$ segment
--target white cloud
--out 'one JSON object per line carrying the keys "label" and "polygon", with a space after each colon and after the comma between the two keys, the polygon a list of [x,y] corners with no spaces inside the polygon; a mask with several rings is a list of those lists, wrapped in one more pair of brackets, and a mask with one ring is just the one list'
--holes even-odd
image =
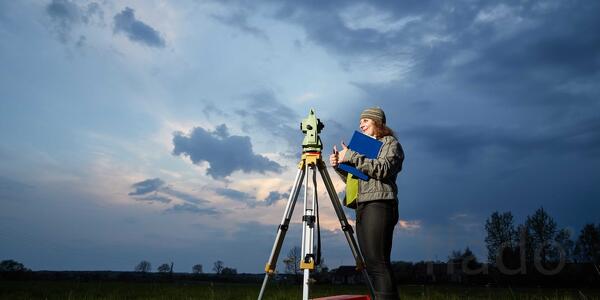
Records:
{"label": "white cloud", "polygon": [[387,12],[382,11],[371,5],[362,3],[347,7],[339,14],[347,27],[353,30],[368,29],[376,30],[380,33],[389,33],[401,30],[408,24],[411,22],[422,20],[420,16],[409,16],[398,19],[394,19],[393,15]]}
{"label": "white cloud", "polygon": [[491,25],[496,31],[496,36],[490,36],[494,39],[501,39],[512,36],[517,33],[531,28],[536,26],[536,22],[530,18],[523,17],[522,7],[518,6],[511,7],[504,4],[500,4],[491,8],[479,11],[473,23],[473,27],[472,29],[482,25]]}
{"label": "white cloud", "polygon": [[487,22],[492,23],[510,19],[515,18],[515,13],[514,9],[504,4],[500,4],[496,6],[489,9],[480,10],[475,19],[475,22],[480,22],[485,23]]}
{"label": "white cloud", "polygon": [[415,231],[421,229],[421,221],[419,220],[404,220],[400,219],[398,222],[398,226],[400,230],[407,231]]}

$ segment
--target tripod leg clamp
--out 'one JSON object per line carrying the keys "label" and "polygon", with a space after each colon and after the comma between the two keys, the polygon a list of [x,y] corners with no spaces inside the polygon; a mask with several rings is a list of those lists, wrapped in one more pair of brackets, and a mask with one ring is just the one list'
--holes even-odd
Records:
{"label": "tripod leg clamp", "polygon": [[351,234],[355,233],[354,232],[352,226],[348,224],[346,224],[341,227],[343,231],[346,231],[350,233]]}
{"label": "tripod leg clamp", "polygon": [[305,259],[302,260],[300,264],[300,269],[305,269],[314,270],[315,268],[315,263],[314,258],[312,254],[307,254],[305,258]]}
{"label": "tripod leg clamp", "polygon": [[316,219],[314,215],[305,215],[302,217],[302,221],[306,221],[308,225],[313,225]]}
{"label": "tripod leg clamp", "polygon": [[265,267],[265,272],[270,275],[272,275],[274,273],[275,269],[275,265],[274,264],[272,268],[271,265],[272,264],[267,263]]}

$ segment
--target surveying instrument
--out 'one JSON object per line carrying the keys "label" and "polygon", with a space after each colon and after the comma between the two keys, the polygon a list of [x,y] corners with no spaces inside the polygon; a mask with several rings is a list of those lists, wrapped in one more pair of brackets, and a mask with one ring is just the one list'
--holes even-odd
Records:
{"label": "surveying instrument", "polygon": [[[268,261],[265,268],[265,275],[258,299],[261,300],[269,278],[274,275],[277,261],[290,221],[303,180],[305,179],[304,190],[302,241],[300,268],[303,272],[303,300],[309,300],[310,273],[320,262],[320,253],[314,254],[314,235],[315,225],[319,228],[316,170],[320,173],[336,214],[356,262],[357,270],[362,271],[371,295],[371,299],[375,299],[374,294],[374,289],[366,270],[364,259],[357,245],[352,227],[348,222],[321,155],[323,146],[319,134],[324,127],[323,123],[316,117],[314,109],[310,109],[309,116],[300,123],[300,129],[305,135],[302,146],[302,154],[294,184],[288,200],[286,206],[282,221],[278,227],[276,238]],[[312,171],[312,199],[308,198],[309,175],[305,177],[309,171]]]}

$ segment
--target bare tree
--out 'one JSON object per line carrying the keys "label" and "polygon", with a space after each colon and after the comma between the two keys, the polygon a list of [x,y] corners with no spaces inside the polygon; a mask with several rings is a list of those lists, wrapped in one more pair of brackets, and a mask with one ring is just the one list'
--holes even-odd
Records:
{"label": "bare tree", "polygon": [[298,246],[293,246],[288,252],[287,256],[283,261],[286,266],[286,272],[290,274],[294,274],[297,275],[301,273],[300,267],[301,253],[301,248]]}
{"label": "bare tree", "polygon": [[224,268],[224,263],[222,261],[218,260],[219,261],[214,262],[213,266],[213,270],[217,275],[221,274]]}
{"label": "bare tree", "polygon": [[203,265],[201,264],[197,264],[192,267],[192,273],[196,274],[200,274],[203,273]]}
{"label": "bare tree", "polygon": [[150,272],[151,270],[151,263],[145,260],[142,260],[135,268],[134,270],[137,272],[141,272],[143,273]]}
{"label": "bare tree", "polygon": [[167,273],[171,272],[171,268],[169,264],[165,263],[163,264],[161,264],[157,269],[158,272],[161,273]]}

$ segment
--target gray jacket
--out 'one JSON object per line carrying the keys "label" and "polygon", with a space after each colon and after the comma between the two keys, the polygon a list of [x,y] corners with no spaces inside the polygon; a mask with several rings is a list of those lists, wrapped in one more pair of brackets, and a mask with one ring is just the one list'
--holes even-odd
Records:
{"label": "gray jacket", "polygon": [[[348,149],[344,158],[345,163],[351,164],[359,170],[369,176],[369,181],[359,180],[358,195],[357,202],[364,202],[376,200],[396,200],[398,189],[396,183],[397,174],[401,171],[404,158],[404,152],[399,142],[392,136],[387,136],[379,139],[383,144],[376,159],[370,159],[361,154],[350,149]],[[340,176],[345,183],[348,173],[335,167],[336,171]]]}

